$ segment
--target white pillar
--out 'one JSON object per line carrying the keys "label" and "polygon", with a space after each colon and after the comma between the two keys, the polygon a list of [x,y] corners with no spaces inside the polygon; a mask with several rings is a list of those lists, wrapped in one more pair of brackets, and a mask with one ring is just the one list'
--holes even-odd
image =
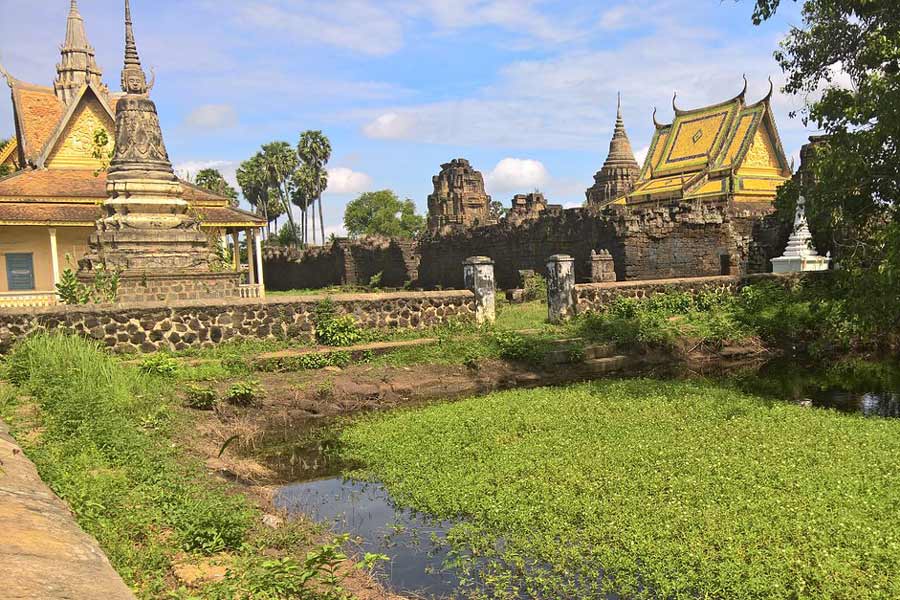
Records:
{"label": "white pillar", "polygon": [[51,260],[53,281],[53,288],[55,291],[55,286],[60,280],[60,271],[57,242],[56,229],[52,227],[48,229],[49,233],[50,243]]}
{"label": "white pillar", "polygon": [[476,324],[494,323],[496,319],[495,296],[494,262],[491,258],[483,256],[469,257],[463,264],[464,268],[464,276],[465,288],[475,293]]}
{"label": "white pillar", "polygon": [[562,323],[575,315],[575,299],[574,295],[575,283],[574,258],[568,255],[561,254],[550,257],[547,264],[548,274],[548,313],[549,321],[555,324]]}
{"label": "white pillar", "polygon": [[246,243],[248,256],[248,268],[249,284],[253,286],[256,282],[256,278],[254,264],[255,266],[254,258],[255,244],[254,242],[255,236],[252,229],[247,229],[245,232]]}
{"label": "white pillar", "polygon": [[258,276],[259,294],[261,299],[265,298],[265,290],[263,270],[263,257],[261,245],[261,237],[257,234],[257,230],[253,229],[253,234],[255,250],[255,256]]}

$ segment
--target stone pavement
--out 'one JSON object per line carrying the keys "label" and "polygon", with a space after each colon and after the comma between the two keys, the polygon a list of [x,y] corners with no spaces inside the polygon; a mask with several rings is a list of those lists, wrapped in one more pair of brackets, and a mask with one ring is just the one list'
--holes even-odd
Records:
{"label": "stone pavement", "polygon": [[9,434],[7,426],[0,420],[0,597],[8,600],[134,600],[134,596],[113,568],[95,540],[80,528],[66,505],[41,480],[34,465],[24,454]]}

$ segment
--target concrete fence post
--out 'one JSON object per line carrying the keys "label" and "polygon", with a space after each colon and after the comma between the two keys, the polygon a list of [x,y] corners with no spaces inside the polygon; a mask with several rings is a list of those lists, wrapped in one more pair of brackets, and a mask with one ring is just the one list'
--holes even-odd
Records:
{"label": "concrete fence post", "polygon": [[496,320],[495,298],[496,294],[495,289],[494,262],[491,258],[483,256],[469,257],[463,264],[465,288],[475,293],[476,319],[477,324],[492,323]]}
{"label": "concrete fence post", "polygon": [[549,257],[547,262],[548,276],[547,284],[548,290],[548,318],[551,323],[561,323],[575,316],[575,304],[574,289],[575,283],[574,258],[568,255],[560,254]]}

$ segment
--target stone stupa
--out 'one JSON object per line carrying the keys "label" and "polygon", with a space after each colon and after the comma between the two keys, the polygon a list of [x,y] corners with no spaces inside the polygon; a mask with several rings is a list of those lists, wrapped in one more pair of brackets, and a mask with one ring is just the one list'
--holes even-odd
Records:
{"label": "stone stupa", "polygon": [[153,83],[148,84],[137,50],[133,30],[129,0],[125,0],[125,58],[121,81],[125,95],[119,98],[116,106],[115,149],[107,174],[107,199],[103,205],[105,216],[97,222],[97,230],[90,238],[90,253],[79,262],[79,278],[86,282],[92,279],[97,271],[117,272],[119,276],[118,302],[163,302],[209,298],[230,298],[239,296],[239,278],[235,272],[214,272],[210,270],[210,260],[214,252],[206,235],[201,231],[198,219],[188,213],[189,204],[183,198],[182,186],[175,174],[165,147],[156,107],[148,95]]}
{"label": "stone stupa", "polygon": [[601,208],[608,205],[620,197],[631,191],[640,174],[640,168],[637,162],[624,125],[621,108],[621,97],[619,96],[617,104],[617,116],[613,136],[610,142],[608,155],[602,167],[594,176],[595,184],[586,190],[587,206]]}
{"label": "stone stupa", "polygon": [[812,237],[805,214],[805,197],[800,196],[796,208],[793,232],[790,237],[785,251],[782,256],[771,260],[774,273],[790,273],[820,271],[828,270],[831,260],[829,256],[824,257],[819,255],[812,243]]}

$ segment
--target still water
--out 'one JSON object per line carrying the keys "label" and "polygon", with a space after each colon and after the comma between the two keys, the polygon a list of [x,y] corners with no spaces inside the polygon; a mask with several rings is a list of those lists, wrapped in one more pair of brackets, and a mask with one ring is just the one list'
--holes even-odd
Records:
{"label": "still water", "polygon": [[436,521],[394,505],[385,489],[379,484],[332,478],[328,478],[282,487],[275,499],[275,506],[290,513],[302,513],[315,521],[332,526],[335,531],[346,532],[361,541],[358,550],[361,555],[368,553],[386,554],[392,560],[381,567],[380,578],[393,590],[426,598],[447,596],[459,587],[459,580],[452,570],[442,568],[449,554],[443,542],[452,523]]}

